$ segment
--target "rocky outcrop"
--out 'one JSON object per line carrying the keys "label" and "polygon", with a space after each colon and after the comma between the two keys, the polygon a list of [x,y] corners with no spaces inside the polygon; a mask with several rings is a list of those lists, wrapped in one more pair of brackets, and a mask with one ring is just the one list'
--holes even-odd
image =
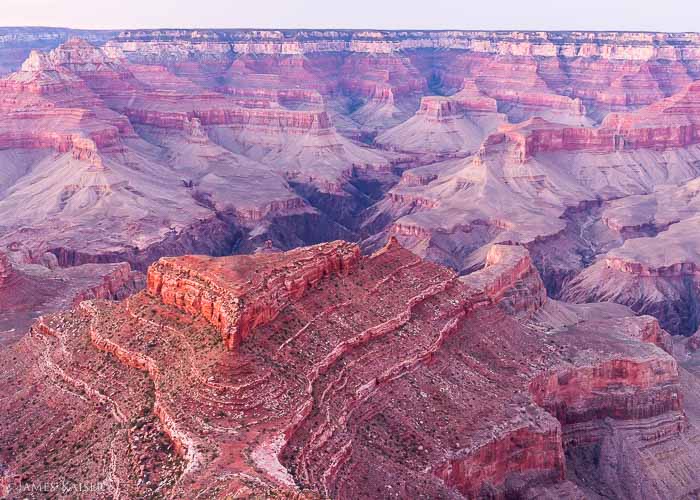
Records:
{"label": "rocky outcrop", "polygon": [[[48,316],[6,359],[0,413],[12,429],[24,420],[72,444],[68,428],[95,429],[85,442],[96,455],[48,449],[46,466],[29,452],[46,444],[28,428],[0,435],[0,465],[41,477],[109,476],[112,496],[198,496],[302,495],[305,488],[325,497],[552,497],[581,488],[601,496],[675,498],[699,488],[689,466],[696,457],[692,400],[683,400],[688,375],[676,366],[667,332],[693,333],[698,325],[695,186],[700,158],[697,121],[700,41],[694,34],[205,30],[145,30],[67,40],[69,31],[0,31],[0,57],[19,43],[26,64],[0,62],[0,71],[20,69],[0,81],[0,243],[22,252],[12,265],[0,264],[0,333],[22,329],[41,310]],[[166,258],[150,267],[147,291],[120,303],[101,302],[53,317],[51,313],[88,298],[120,298],[137,287],[138,278],[122,264],[85,265],[126,260],[142,269],[159,257],[187,253],[226,254],[250,250],[252,256]],[[365,238],[364,249],[388,246],[365,258],[354,244],[336,243],[283,253],[278,250],[338,237]],[[560,298],[587,304],[568,305],[549,300],[535,264]],[[589,302],[614,300],[660,319],[634,318],[628,309]],[[418,258],[397,242],[432,261],[446,263],[463,275]],[[151,432],[138,430],[145,417]]]}
{"label": "rocky outcrop", "polygon": [[[218,261],[223,276],[218,276],[206,269],[208,258],[202,258],[200,263],[195,262],[196,257],[174,258],[163,258],[149,269],[146,288],[153,295],[161,297],[164,303],[173,305],[193,314],[201,315],[219,329],[227,346],[232,350],[252,334],[254,329],[275,319],[284,307],[301,296],[321,279],[335,273],[347,273],[355,266],[359,255],[359,247],[342,242],[336,242],[301,251],[291,251],[283,256],[274,255],[269,258],[270,263],[268,269],[252,268],[249,257],[230,257],[226,263]],[[224,276],[235,277],[235,281],[221,280]],[[198,273],[197,268],[204,270]]]}
{"label": "rocky outcrop", "polygon": [[[647,361],[625,360],[611,360],[589,368],[584,367],[558,371],[554,374],[535,380],[530,387],[537,403],[558,418],[563,424],[567,424],[604,418],[629,419],[641,419],[654,417],[668,412],[681,410],[677,364],[670,354],[664,357],[660,355]],[[617,392],[620,385],[623,384],[623,391]],[[629,394],[631,388],[634,395]]]}
{"label": "rocky outcrop", "polygon": [[476,148],[491,130],[503,121],[504,116],[497,112],[497,101],[480,92],[473,81],[465,80],[461,90],[450,96],[425,96],[421,98],[419,107],[415,115],[408,120],[380,134],[375,140],[381,147],[402,151],[448,155],[463,154]]}
{"label": "rocky outcrop", "polygon": [[663,149],[687,147],[700,141],[694,120],[697,114],[694,110],[695,103],[698,99],[694,95],[700,86],[692,84],[683,92],[665,101],[661,101],[636,113],[613,115],[608,116],[599,127],[572,127],[549,122],[541,118],[534,118],[521,124],[502,126],[497,135],[502,134],[518,148],[517,157],[523,162],[540,154],[556,152],[577,152],[612,153],[618,151],[630,151],[642,149]]}
{"label": "rocky outcrop", "polygon": [[[316,112],[281,110],[260,110],[242,109],[230,103],[222,102],[218,104],[215,99],[212,103],[203,103],[204,109],[197,109],[196,103],[193,111],[183,111],[151,110],[144,107],[140,109],[127,106],[115,106],[134,123],[165,128],[174,128],[183,129],[189,120],[198,119],[202,125],[231,125],[243,128],[254,127],[267,128],[285,133],[298,134],[303,134],[315,131],[329,130],[331,126],[330,120],[325,112]],[[226,107],[228,103],[229,109],[221,109],[222,105]]]}
{"label": "rocky outcrop", "polygon": [[652,315],[659,319],[663,328],[674,334],[692,335],[697,329],[699,324],[698,309],[700,302],[700,280],[694,246],[685,243],[694,238],[694,232],[687,232],[687,227],[693,227],[693,222],[675,225],[653,237],[630,238],[622,247],[603,256],[573,279],[562,290],[562,299],[575,302],[611,301],[627,305],[639,313]]}
{"label": "rocky outcrop", "polygon": [[700,142],[700,132],[697,123],[697,109],[700,102],[700,84],[690,84],[685,90],[668,99],[660,101],[635,113],[608,115],[599,127],[568,127],[547,122],[541,119],[534,119],[526,123],[515,126],[504,127],[504,131],[509,139],[517,143],[523,160],[531,158],[538,154],[559,151],[584,151],[600,153],[609,153],[626,150],[682,148]]}
{"label": "rocky outcrop", "polygon": [[12,265],[8,257],[4,254],[0,252],[0,287],[3,287],[9,280],[13,271]]}
{"label": "rocky outcrop", "polygon": [[131,294],[140,290],[144,286],[143,274],[132,271],[131,266],[127,263],[122,263],[112,267],[109,273],[103,275],[99,283],[79,292],[73,299],[73,304],[76,305],[86,300],[102,299],[113,300],[122,299]]}
{"label": "rocky outcrop", "polygon": [[11,256],[0,252],[0,303],[4,309],[0,317],[0,348],[16,342],[25,334],[34,318],[41,314],[48,314],[75,306],[83,300],[96,298],[114,300],[123,298],[142,289],[144,285],[144,274],[133,271],[128,263],[110,264],[89,264],[66,269],[58,267],[54,256],[50,253],[42,260],[45,264],[28,264],[20,262],[16,254]]}
{"label": "rocky outcrop", "polygon": [[449,485],[455,487],[463,495],[468,498],[484,497],[488,495],[503,496],[509,489],[500,478],[507,478],[514,483],[521,481],[535,483],[555,483],[565,479],[565,460],[562,444],[561,427],[550,417],[541,415],[537,426],[526,426],[506,432],[487,445],[473,447],[465,458],[456,457],[435,469],[434,473]]}
{"label": "rocky outcrop", "polygon": [[[462,270],[473,269],[488,244],[500,242],[527,244],[559,234],[562,211],[580,202],[652,191],[659,184],[685,181],[694,173],[696,40],[693,36],[664,34],[333,31],[159,30],[125,32],[106,44],[109,34],[93,33],[82,39],[60,30],[45,39],[32,30],[15,35],[9,30],[6,43],[41,42],[18,71],[2,80],[0,146],[12,150],[68,153],[88,169],[88,181],[72,179],[63,191],[40,203],[47,212],[67,214],[75,207],[79,215],[69,242],[56,233],[46,239],[74,252],[136,254],[221,213],[254,234],[269,231],[267,223],[276,217],[312,216],[313,207],[351,232],[380,242],[386,234],[366,234],[357,228],[441,236],[430,241],[431,248],[416,251]],[[79,248],[81,239],[99,247],[89,230],[104,214],[82,218],[104,199],[120,207],[139,207],[109,223],[109,234],[121,235],[121,249]],[[13,185],[22,171],[30,174],[13,196],[4,213],[13,213],[30,198],[39,153],[23,155],[4,184]],[[36,219],[11,217],[13,226],[53,232],[41,223],[46,216],[35,208]],[[348,202],[359,200],[351,215],[338,215],[331,208]],[[78,170],[66,166],[50,170],[60,178]],[[474,225],[477,220],[499,221],[488,229]],[[464,168],[440,162],[467,158]],[[400,170],[406,171],[402,182],[389,192]],[[153,218],[138,218],[141,209],[159,214]],[[385,196],[378,210],[361,211]],[[320,206],[312,193],[333,201]],[[407,171],[417,166],[430,166],[417,175]],[[135,164],[143,167],[143,175],[131,175]],[[176,207],[164,207],[164,200],[177,200]]]}
{"label": "rocky outcrop", "polygon": [[72,152],[76,159],[91,160],[97,157],[97,150],[109,148],[114,149],[118,146],[120,135],[133,135],[133,130],[127,119],[109,110],[78,76],[62,66],[51,55],[33,51],[18,72],[11,74],[0,81],[0,93],[3,97],[0,103],[0,113],[4,127],[0,127],[0,149],[32,149],[51,148],[61,153]]}
{"label": "rocky outcrop", "polygon": [[523,312],[527,310],[533,311],[539,309],[546,299],[546,292],[532,263],[529,253],[524,247],[507,245],[493,245],[488,251],[484,268],[461,278],[462,282],[479,293],[485,295],[488,300],[494,303],[499,303],[504,299],[505,295],[513,291],[517,284],[525,281],[528,276],[535,275],[539,285],[535,284],[535,288],[530,290],[533,294],[531,304],[521,304],[515,309],[523,309],[517,312]]}

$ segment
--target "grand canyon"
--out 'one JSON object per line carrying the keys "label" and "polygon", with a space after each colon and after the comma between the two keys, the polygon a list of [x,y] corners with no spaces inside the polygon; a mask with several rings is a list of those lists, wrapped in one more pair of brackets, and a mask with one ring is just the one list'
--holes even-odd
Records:
{"label": "grand canyon", "polygon": [[700,496],[700,33],[315,30],[76,30],[57,28],[0,28],[0,498],[224,498],[685,499]]}

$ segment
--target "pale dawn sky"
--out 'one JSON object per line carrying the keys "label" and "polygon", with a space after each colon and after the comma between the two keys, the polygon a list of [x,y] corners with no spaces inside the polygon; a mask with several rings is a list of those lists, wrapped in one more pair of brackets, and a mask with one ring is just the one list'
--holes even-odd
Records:
{"label": "pale dawn sky", "polygon": [[412,0],[163,0],[0,0],[0,26],[54,26],[97,29],[182,27],[187,28],[347,28],[405,29],[588,30],[700,31],[700,0]]}

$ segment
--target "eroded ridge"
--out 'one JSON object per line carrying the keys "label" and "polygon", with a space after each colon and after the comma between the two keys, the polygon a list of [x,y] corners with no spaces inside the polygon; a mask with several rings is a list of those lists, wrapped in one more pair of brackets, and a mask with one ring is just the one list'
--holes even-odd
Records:
{"label": "eroded ridge", "polygon": [[[0,426],[0,463],[5,482],[63,477],[77,482],[87,477],[106,485],[111,496],[224,497],[261,496],[356,498],[496,498],[602,494],[607,492],[631,498],[675,498],[700,488],[693,474],[683,474],[700,455],[694,422],[683,413],[684,393],[666,334],[651,317],[634,317],[627,308],[610,304],[571,306],[548,300],[526,249],[502,244],[490,249],[486,267],[462,279],[445,267],[419,258],[392,240],[377,253],[361,257],[356,246],[339,241],[287,252],[215,259],[196,256],[161,260],[150,268],[148,289],[121,302],[87,301],[72,311],[39,319],[29,335],[0,356],[0,386],[8,389],[0,400],[0,420],[34,424]],[[626,468],[613,467],[625,452]],[[39,451],[46,457],[42,465],[35,457]]]}

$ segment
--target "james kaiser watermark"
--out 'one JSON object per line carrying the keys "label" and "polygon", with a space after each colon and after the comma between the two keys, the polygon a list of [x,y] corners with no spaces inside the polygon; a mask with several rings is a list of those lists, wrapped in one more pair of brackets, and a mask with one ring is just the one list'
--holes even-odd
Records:
{"label": "james kaiser watermark", "polygon": [[107,492],[108,488],[106,482],[76,482],[64,479],[60,479],[55,481],[21,481],[18,477],[6,476],[0,476],[0,498],[7,498],[11,497],[35,494],[48,494],[69,495],[74,496],[89,495]]}

